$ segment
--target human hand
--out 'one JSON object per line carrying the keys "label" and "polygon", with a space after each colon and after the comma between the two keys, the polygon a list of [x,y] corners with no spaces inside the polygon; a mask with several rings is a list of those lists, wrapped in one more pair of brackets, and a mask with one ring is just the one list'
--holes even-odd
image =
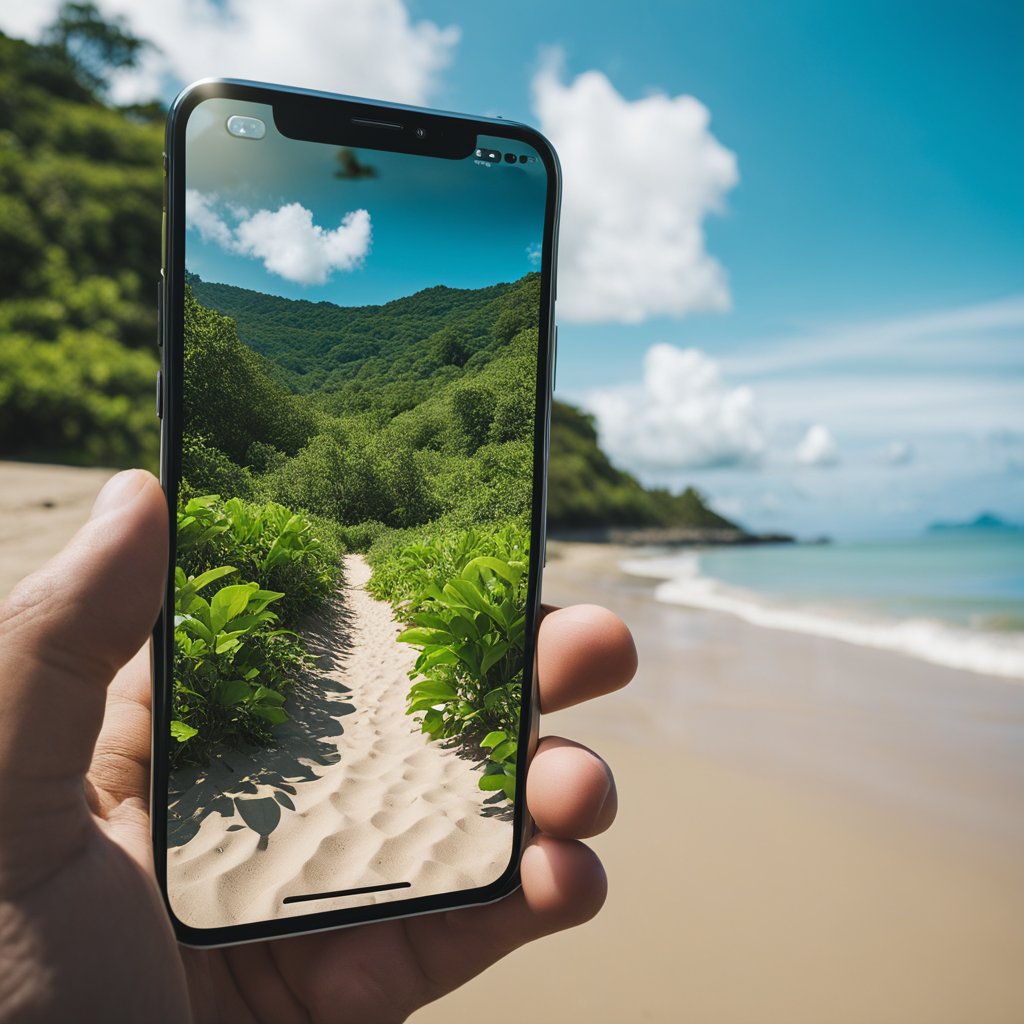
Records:
{"label": "human hand", "polygon": [[[147,639],[161,602],[166,559],[166,503],[159,485],[151,475],[136,470],[113,478],[98,498],[91,518],[60,555],[17,587],[0,612],[0,1021],[96,1021],[356,1022],[370,1024],[403,1020],[418,1007],[459,986],[521,944],[587,920],[601,908],[607,885],[597,857],[580,840],[608,828],[617,809],[615,783],[604,761],[577,743],[552,737],[542,740],[528,772],[526,801],[540,831],[522,854],[522,888],[496,904],[218,950],[191,950],[177,946],[153,873],[148,814],[150,730],[150,677]],[[627,628],[604,608],[580,606],[546,612],[537,635],[541,711],[555,711],[624,686],[636,669],[635,649]]]}

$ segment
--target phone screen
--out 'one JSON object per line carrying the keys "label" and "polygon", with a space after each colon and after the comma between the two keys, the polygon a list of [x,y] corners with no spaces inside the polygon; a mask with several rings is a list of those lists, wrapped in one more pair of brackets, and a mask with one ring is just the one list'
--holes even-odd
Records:
{"label": "phone screen", "polygon": [[516,787],[528,733],[523,711],[531,685],[546,382],[540,380],[543,243],[552,182],[540,153],[527,144],[481,134],[471,155],[456,159],[304,141],[279,134],[271,105],[213,97],[197,104],[186,124],[180,433],[167,791],[167,896],[177,919],[192,929],[218,928],[486,889],[512,872],[524,821]]}

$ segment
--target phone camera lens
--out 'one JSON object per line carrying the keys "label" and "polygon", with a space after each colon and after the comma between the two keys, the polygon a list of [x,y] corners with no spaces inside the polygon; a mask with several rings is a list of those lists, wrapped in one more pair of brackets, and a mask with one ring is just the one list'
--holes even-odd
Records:
{"label": "phone camera lens", "polygon": [[419,127],[415,129],[415,134],[417,138],[421,139],[425,138],[426,134],[426,129]]}
{"label": "phone camera lens", "polygon": [[512,164],[516,162],[516,155],[512,153],[506,153],[504,158],[507,163]]}
{"label": "phone camera lens", "polygon": [[519,163],[524,164],[528,162],[528,155],[522,154],[518,157]]}

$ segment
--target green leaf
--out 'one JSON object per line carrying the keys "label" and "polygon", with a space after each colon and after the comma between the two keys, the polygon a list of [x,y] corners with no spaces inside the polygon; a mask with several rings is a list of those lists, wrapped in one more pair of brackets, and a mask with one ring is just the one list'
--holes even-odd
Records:
{"label": "green leaf", "polygon": [[273,705],[282,705],[286,699],[280,692],[265,686],[258,686],[253,696],[255,701]]}
{"label": "green leaf", "polygon": [[481,747],[488,748],[493,748],[504,742],[508,738],[506,732],[501,730],[496,730],[487,734],[480,743]]}
{"label": "green leaf", "polygon": [[514,756],[517,749],[517,745],[516,741],[509,739],[495,747],[489,755],[491,760],[500,764],[505,762]]}
{"label": "green leaf", "polygon": [[240,679],[234,679],[221,684],[217,691],[217,701],[224,706],[231,706],[238,703],[251,695],[252,689],[248,683]]}
{"label": "green leaf", "polygon": [[480,778],[478,784],[479,789],[483,791],[499,791],[505,789],[505,775],[491,774],[493,775],[485,775]]}
{"label": "green leaf", "polygon": [[482,674],[486,674],[508,651],[509,645],[507,641],[500,640],[485,652],[481,662],[481,670]]}
{"label": "green leaf", "polygon": [[195,591],[201,590],[205,586],[214,581],[237,571],[236,567],[226,566],[223,566],[210,569],[190,581],[191,588]]}
{"label": "green leaf", "polygon": [[396,638],[398,642],[420,645],[430,644],[435,642],[435,638],[440,638],[439,631],[434,629],[412,628],[404,631]]}
{"label": "green leaf", "polygon": [[433,697],[440,701],[453,700],[457,695],[456,691],[451,684],[439,679],[431,679],[415,684],[410,691],[410,696],[421,697]]}
{"label": "green leaf", "polygon": [[518,582],[522,574],[522,568],[516,569],[510,564],[489,556],[478,556],[468,563],[462,574],[464,578],[469,578],[479,568],[486,568],[508,582],[514,585]]}
{"label": "green leaf", "polygon": [[172,720],[170,724],[170,731],[171,737],[180,743],[184,743],[199,733],[197,729],[180,720]]}
{"label": "green leaf", "polygon": [[257,589],[255,584],[237,584],[225,587],[216,593],[210,602],[211,622],[211,629],[215,632],[219,632],[233,618],[241,614],[246,608],[253,593]]}
{"label": "green leaf", "polygon": [[278,725],[288,720],[287,714],[282,708],[270,705],[263,705],[253,704],[252,709],[253,713],[268,721],[273,725]]}

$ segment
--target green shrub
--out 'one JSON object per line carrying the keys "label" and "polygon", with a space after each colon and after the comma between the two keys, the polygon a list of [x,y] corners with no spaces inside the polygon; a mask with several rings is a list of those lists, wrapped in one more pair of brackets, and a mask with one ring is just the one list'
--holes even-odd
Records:
{"label": "green shrub", "polygon": [[408,713],[418,715],[422,731],[434,738],[462,738],[488,751],[485,772],[479,783],[481,790],[499,792],[514,800],[523,665],[528,568],[528,533],[523,526],[508,524],[495,530],[454,532],[433,539],[385,538],[371,550],[371,592],[392,602],[398,613],[411,626],[397,638],[417,648],[420,652],[410,677],[415,680],[408,694]]}
{"label": "green shrub", "polygon": [[187,573],[200,574],[219,565],[233,565],[246,577],[259,580],[261,587],[280,592],[280,603],[275,609],[285,623],[293,624],[304,613],[321,605],[337,584],[340,574],[340,545],[334,536],[326,537],[308,518],[274,502],[249,503],[237,497],[222,502],[217,494],[189,498],[179,508],[177,522],[177,562]]}
{"label": "green shrub", "polygon": [[307,654],[293,632],[276,628],[278,616],[268,607],[285,596],[251,582],[225,584],[208,599],[199,593],[238,571],[234,566],[217,566],[197,576],[188,576],[179,566],[175,573],[175,637],[171,765],[204,764],[219,746],[247,744],[268,745],[274,741],[269,728],[288,719],[283,706],[289,684],[306,664]]}

